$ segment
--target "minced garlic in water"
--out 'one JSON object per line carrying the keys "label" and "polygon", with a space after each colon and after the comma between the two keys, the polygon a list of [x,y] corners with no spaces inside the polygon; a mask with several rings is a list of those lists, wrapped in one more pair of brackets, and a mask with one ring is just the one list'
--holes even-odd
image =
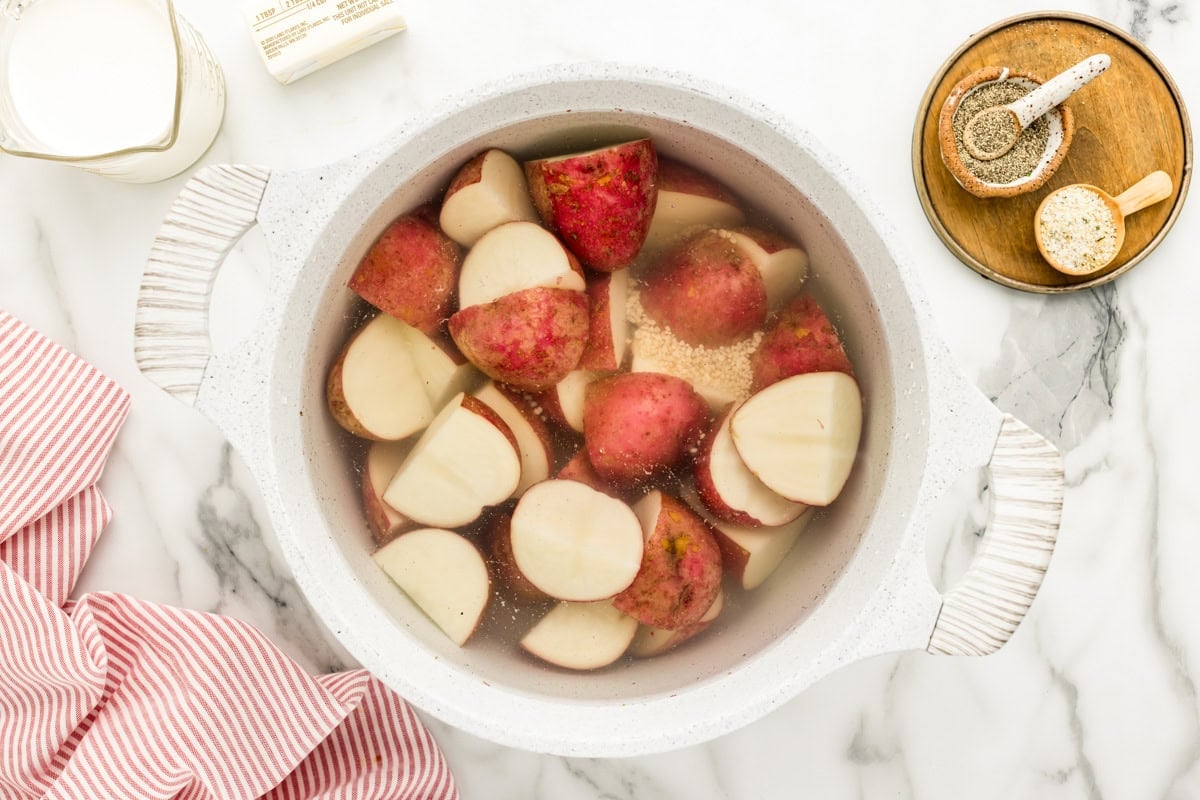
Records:
{"label": "minced garlic in water", "polygon": [[1108,204],[1094,191],[1082,186],[1071,186],[1053,194],[1040,211],[1038,222],[1042,246],[1047,256],[1055,263],[1074,273],[1085,273],[1098,269],[1111,261],[1117,254],[1117,222]]}

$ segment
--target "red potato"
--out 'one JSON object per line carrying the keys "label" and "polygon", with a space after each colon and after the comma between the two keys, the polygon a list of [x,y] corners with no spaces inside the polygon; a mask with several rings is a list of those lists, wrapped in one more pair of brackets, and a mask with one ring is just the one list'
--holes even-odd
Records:
{"label": "red potato", "polygon": [[711,347],[730,345],[751,335],[764,324],[767,312],[767,298],[765,286],[757,267],[726,231],[708,230],[696,235],[668,252],[645,278],[640,293],[641,304],[648,316],[668,328],[680,339],[690,344]]}
{"label": "red potato", "polygon": [[407,324],[389,315],[380,313],[354,334],[335,362],[327,378],[326,390],[328,407],[336,421],[350,433],[372,440],[399,440],[425,428],[435,415],[413,357]]}
{"label": "red potato", "polygon": [[560,480],[570,480],[579,482],[593,489],[618,499],[625,499],[624,494],[602,479],[595,471],[588,458],[586,448],[581,448],[563,467],[555,477]]}
{"label": "red potato", "polygon": [[682,492],[683,499],[710,525],[721,551],[724,571],[744,590],[749,591],[758,588],[782,563],[812,518],[812,514],[806,513],[787,523],[774,527],[747,527],[718,520],[708,514],[694,488],[685,486]]}
{"label": "red potato", "polygon": [[349,288],[376,308],[429,334],[435,334],[453,309],[456,289],[462,260],[460,247],[438,229],[436,214],[430,206],[425,206],[394,221],[367,252],[349,281]]}
{"label": "red potato", "polygon": [[775,233],[752,227],[743,227],[729,232],[736,245],[743,250],[758,269],[766,290],[768,310],[778,310],[798,292],[807,275],[809,260],[806,252],[795,244]]}
{"label": "red potato", "polygon": [[484,559],[474,545],[458,534],[448,530],[425,528],[403,534],[375,552],[373,559],[385,572],[450,639],[461,647],[478,628],[491,594],[490,578]]}
{"label": "red potato", "polygon": [[449,528],[466,525],[477,519],[485,508],[502,502],[510,497],[519,484],[521,472],[518,444],[507,424],[487,405],[472,396],[459,394],[441,411],[414,445],[385,491],[383,499],[400,513],[421,524]]}
{"label": "red potato", "polygon": [[488,562],[499,584],[506,589],[517,600],[528,602],[542,602],[551,599],[526,578],[517,565],[513,553],[511,537],[511,526],[512,514],[508,511],[501,511],[495,515],[485,531],[484,540],[487,548]]}
{"label": "red potato", "polygon": [[734,445],[729,424],[737,404],[730,404],[723,412],[704,439],[694,469],[694,479],[697,492],[707,510],[715,517],[723,521],[750,527],[783,525],[797,518],[807,510],[807,506],[789,500],[777,494],[760,481],[743,462]]}
{"label": "red potato", "polygon": [[638,658],[645,658],[660,655],[671,650],[705,630],[719,616],[724,604],[724,593],[719,591],[716,599],[697,623],[675,630],[640,625],[629,650],[630,654]]}
{"label": "red potato", "polygon": [[520,641],[521,647],[531,654],[553,665],[569,669],[582,670],[596,669],[613,663],[625,653],[633,639],[638,627],[636,621],[617,611],[608,599],[585,603],[562,602],[545,615]]}
{"label": "red potato", "polygon": [[491,303],[464,308],[450,317],[450,334],[468,360],[489,377],[527,391],[542,391],[556,384],[576,367],[586,344],[588,332],[587,298],[582,292],[560,289],[534,288],[508,294]]}
{"label": "red potato", "polygon": [[587,387],[584,412],[584,440],[590,462],[601,478],[619,487],[628,487],[649,482],[684,461],[694,453],[708,424],[710,414],[707,403],[686,381],[669,375],[642,372],[621,374],[597,380]]}
{"label": "red potato", "polygon": [[552,387],[537,395],[536,400],[546,412],[549,419],[560,425],[577,433],[583,434],[583,417],[587,387],[600,377],[599,373],[578,369],[572,371]]}
{"label": "red potato", "polygon": [[780,313],[777,319],[766,332],[758,348],[751,358],[752,377],[752,391],[757,392],[783,379],[794,375],[816,372],[842,372],[853,377],[853,370],[837,332],[820,306],[810,295],[804,294],[795,297]]}
{"label": "red potato", "polygon": [[513,495],[518,498],[532,485],[548,478],[554,464],[554,444],[547,422],[536,413],[532,404],[525,398],[502,386],[489,382],[473,394],[485,403],[501,417],[513,433],[518,444],[521,463],[521,479]]}
{"label": "red potato", "polygon": [[586,288],[583,271],[576,259],[555,236],[533,222],[511,222],[500,226],[486,233],[468,253],[463,264],[458,286],[458,300],[460,309],[493,302],[507,295],[531,288],[552,288],[582,291]]}
{"label": "red potato", "polygon": [[589,300],[589,339],[579,364],[579,369],[595,371],[615,371],[621,367],[628,344],[628,325],[626,319],[626,305],[628,293],[628,271],[600,274],[588,279],[587,292]]}
{"label": "red potato", "polygon": [[537,213],[532,204],[525,176],[520,164],[508,154],[498,149],[491,149],[473,158],[459,170],[446,192],[439,218],[441,229],[461,246],[471,248],[487,232],[508,222],[519,221],[537,222]]}
{"label": "red potato", "polygon": [[369,447],[362,469],[362,490],[365,514],[376,545],[384,545],[413,524],[408,518],[389,505],[383,498],[383,494],[413,446],[412,439],[396,442],[375,442]]}
{"label": "red potato", "polygon": [[846,482],[856,459],[862,424],[862,399],[854,378],[840,372],[818,372],[792,376],[770,386],[754,395],[733,413],[731,420],[732,438],[738,453],[748,468],[767,486],[784,497],[807,505],[826,506],[838,496]]}
{"label": "red potato", "polygon": [[710,227],[723,228],[735,227],[744,224],[745,216],[732,192],[710,176],[672,159],[659,156],[658,195],[651,224],[643,249],[647,251],[660,251],[677,243],[687,231]]}
{"label": "red potato", "polygon": [[625,503],[576,481],[566,480],[548,480],[531,487],[516,504],[511,521],[511,545],[515,562],[521,573],[538,589],[554,598],[573,601],[591,601],[611,597],[631,584],[643,560],[643,534],[639,519]]}
{"label": "red potato", "polygon": [[641,523],[645,541],[641,567],[629,587],[612,599],[614,607],[645,625],[672,630],[681,629],[699,622],[715,601],[721,589],[722,562],[720,550],[712,533],[704,521],[683,502],[655,489],[634,505],[634,511]]}
{"label": "red potato", "polygon": [[657,155],[649,138],[586,152],[526,162],[525,171],[534,205],[545,224],[561,236],[564,242],[586,266],[606,273],[621,269],[634,260],[645,240],[655,207],[657,192]]}

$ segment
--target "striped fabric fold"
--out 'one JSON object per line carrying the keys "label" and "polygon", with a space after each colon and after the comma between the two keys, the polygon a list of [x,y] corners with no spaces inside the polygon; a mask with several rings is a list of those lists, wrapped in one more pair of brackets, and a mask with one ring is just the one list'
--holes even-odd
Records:
{"label": "striped fabric fold", "polygon": [[111,512],[96,484],[129,407],[129,395],[94,368],[0,310],[0,798],[215,800],[252,799],[452,800],[459,796],[445,760],[429,732],[405,702],[363,670],[310,677],[251,626],[230,618],[146,602],[121,594],[98,591],[70,601],[71,591]]}

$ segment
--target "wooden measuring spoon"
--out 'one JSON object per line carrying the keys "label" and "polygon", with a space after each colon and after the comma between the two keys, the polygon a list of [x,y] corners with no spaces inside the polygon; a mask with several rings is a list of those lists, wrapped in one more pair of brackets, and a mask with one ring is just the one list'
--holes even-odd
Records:
{"label": "wooden measuring spoon", "polygon": [[1024,130],[1036,120],[1061,103],[1107,69],[1112,61],[1109,55],[1096,54],[1080,62],[1008,105],[990,107],[975,114],[967,123],[963,132],[963,148],[975,159],[983,161],[995,160],[1010,151]]}
{"label": "wooden measuring spoon", "polygon": [[[1076,276],[1089,274],[1105,267],[1115,258],[1122,248],[1126,232],[1125,217],[1170,197],[1174,189],[1171,177],[1162,170],[1151,173],[1114,198],[1099,188],[1089,184],[1073,184],[1054,191],[1043,200],[1035,215],[1034,233],[1038,248],[1045,260],[1055,269],[1065,274]],[[1078,266],[1061,262],[1048,252],[1047,233],[1044,229],[1043,219],[1045,210],[1052,199],[1067,190],[1087,190],[1101,199],[1110,212],[1115,235],[1115,247],[1105,260],[1087,259],[1087,263]]]}

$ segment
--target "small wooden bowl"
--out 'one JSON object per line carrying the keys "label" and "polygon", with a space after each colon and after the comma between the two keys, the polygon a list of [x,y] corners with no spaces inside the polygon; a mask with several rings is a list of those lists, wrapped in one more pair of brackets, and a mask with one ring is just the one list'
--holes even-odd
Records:
{"label": "small wooden bowl", "polygon": [[956,180],[965,190],[978,197],[1011,197],[1037,190],[1051,178],[1066,156],[1074,134],[1074,122],[1070,108],[1064,103],[1046,114],[1050,124],[1050,134],[1044,154],[1030,176],[1011,183],[999,184],[984,181],[969,170],[960,155],[954,133],[954,117],[961,103],[973,93],[989,83],[1012,81],[1031,89],[1042,83],[1041,79],[1031,74],[996,66],[988,66],[971,73],[954,86],[942,107],[939,118],[938,135],[942,160]]}

